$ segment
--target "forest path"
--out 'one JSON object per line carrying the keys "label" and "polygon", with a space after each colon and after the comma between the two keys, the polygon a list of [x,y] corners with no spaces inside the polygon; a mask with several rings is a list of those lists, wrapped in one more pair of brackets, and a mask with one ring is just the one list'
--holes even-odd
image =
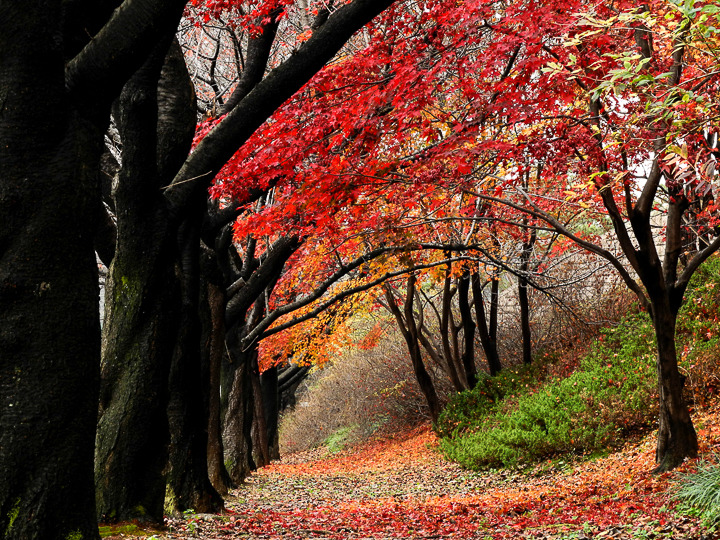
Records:
{"label": "forest path", "polygon": [[[333,455],[323,449],[294,455],[250,475],[245,485],[231,494],[225,515],[190,515],[168,520],[168,530],[154,538],[171,539],[391,539],[402,538],[429,539],[453,538],[498,539],[528,538],[553,540],[618,539],[653,539],[704,540],[716,537],[704,532],[696,520],[676,513],[669,490],[674,474],[650,475],[653,466],[654,436],[629,445],[605,458],[573,464],[545,464],[519,472],[472,473],[444,460],[437,451],[437,440],[431,431],[424,429],[376,441]],[[715,413],[697,422],[704,452],[716,452],[720,446],[720,426]]]}

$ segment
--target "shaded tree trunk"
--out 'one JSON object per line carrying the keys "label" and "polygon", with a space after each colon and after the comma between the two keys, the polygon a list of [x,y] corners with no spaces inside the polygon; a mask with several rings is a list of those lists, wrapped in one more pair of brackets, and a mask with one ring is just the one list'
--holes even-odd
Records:
{"label": "shaded tree trunk", "polygon": [[682,464],[686,457],[697,457],[698,449],[697,435],[691,420],[687,405],[682,396],[684,378],[678,370],[675,337],[675,331],[677,312],[673,313],[671,309],[663,309],[659,301],[653,305],[652,313],[657,343],[657,364],[659,399],[659,414],[658,441],[656,451],[657,472],[668,471]]}
{"label": "shaded tree trunk", "polygon": [[170,434],[168,485],[174,496],[175,508],[181,512],[190,509],[205,513],[219,512],[223,507],[222,499],[209,481],[207,451],[208,406],[206,397],[209,392],[209,381],[203,374],[201,363],[201,328],[199,316],[200,281],[198,224],[186,221],[180,229],[178,246],[182,251],[178,268],[178,278],[181,283],[182,307],[179,332],[169,378],[170,396],[168,410]]}
{"label": "shaded tree trunk", "polygon": [[462,355],[462,363],[469,388],[474,388],[477,383],[477,371],[475,366],[474,349],[475,322],[473,321],[468,297],[469,293],[471,277],[469,271],[465,271],[457,280],[457,285],[460,315],[461,315],[461,324],[463,331],[463,339],[464,343]]}
{"label": "shaded tree trunk", "polygon": [[115,192],[118,226],[118,242],[107,283],[107,308],[104,327],[101,407],[96,448],[96,486],[98,514],[104,520],[139,519],[162,523],[165,492],[164,468],[167,462],[168,425],[167,420],[167,384],[178,324],[178,292],[173,266],[176,258],[171,219],[159,188],[172,176],[189,149],[194,129],[193,95],[183,61],[179,61],[177,47],[168,57],[162,80],[158,86],[165,52],[161,46],[125,86],[117,107],[116,118],[123,143],[123,162]]}
{"label": "shaded tree trunk", "polygon": [[220,394],[220,369],[225,350],[224,313],[225,296],[221,288],[207,281],[207,299],[209,311],[208,329],[210,342],[208,347],[207,364],[209,393],[208,398],[208,444],[207,448],[208,460],[208,473],[211,483],[221,495],[227,494],[230,489],[236,487],[225,467],[224,458],[224,450],[222,438],[222,424]]}
{"label": "shaded tree trunk", "polygon": [[278,430],[279,424],[279,404],[280,398],[278,378],[278,370],[277,366],[273,366],[262,373],[260,378],[263,404],[263,409],[265,413],[268,445],[269,460],[275,460],[280,459]]}
{"label": "shaded tree trunk", "polygon": [[263,467],[270,464],[270,458],[268,432],[264,402],[259,370],[257,349],[254,349],[254,353],[251,358],[250,374],[252,389],[253,423],[253,450],[254,460],[257,467]]}
{"label": "shaded tree trunk", "polygon": [[536,238],[536,231],[532,230],[528,239],[523,245],[523,249],[521,257],[520,275],[518,279],[518,299],[520,311],[520,321],[522,340],[522,358],[525,365],[532,364],[532,349],[530,321],[530,309],[528,295],[528,281],[526,275],[529,269],[529,261]]}
{"label": "shaded tree trunk", "polygon": [[250,360],[246,357],[248,353],[233,350],[233,344],[228,344],[233,365],[226,368],[227,374],[231,375],[231,385],[227,397],[227,403],[223,433],[223,441],[225,452],[225,462],[226,468],[233,482],[239,485],[256,466],[252,456],[252,445],[251,432],[253,420],[252,384],[250,378]]}
{"label": "shaded tree trunk", "polygon": [[0,45],[0,529],[5,539],[60,540],[77,533],[88,539],[98,538],[92,475],[99,378],[100,330],[98,316],[97,268],[93,246],[95,216],[98,206],[97,170],[103,133],[71,110],[66,94],[60,36],[60,2],[0,2],[0,19],[3,23]]}
{"label": "shaded tree trunk", "polygon": [[469,388],[468,382],[465,376],[465,372],[457,355],[453,349],[450,341],[454,328],[455,324],[452,313],[452,299],[456,291],[451,286],[452,282],[451,275],[451,265],[448,263],[445,274],[440,321],[440,339],[442,344],[443,356],[445,357],[450,379],[455,389],[459,391]]}

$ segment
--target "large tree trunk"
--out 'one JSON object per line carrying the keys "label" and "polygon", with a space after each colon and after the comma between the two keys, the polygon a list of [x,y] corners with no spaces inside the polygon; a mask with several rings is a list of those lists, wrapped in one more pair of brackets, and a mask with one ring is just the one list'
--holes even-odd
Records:
{"label": "large tree trunk", "polygon": [[170,393],[168,416],[171,437],[170,442],[168,484],[174,496],[175,509],[182,512],[189,509],[205,513],[219,512],[223,507],[223,501],[210,482],[208,474],[207,447],[208,406],[206,397],[209,392],[209,377],[204,377],[201,363],[201,326],[199,316],[200,285],[199,252],[200,243],[197,225],[188,220],[181,227],[177,246],[182,253],[178,270],[182,293],[182,312],[180,328],[170,373],[169,385]]}
{"label": "large tree trunk", "polygon": [[165,45],[158,45],[145,64],[124,87],[115,114],[123,144],[122,166],[114,195],[117,211],[118,241],[107,284],[107,308],[104,326],[101,407],[96,450],[96,488],[99,517],[108,520],[140,519],[162,523],[165,492],[164,470],[167,462],[168,425],[167,420],[167,387],[178,322],[178,288],[174,272],[176,257],[174,227],[160,188],[172,178],[189,151],[194,129],[193,92],[179,47],[175,44],[168,50],[169,38]]}
{"label": "large tree trunk", "polygon": [[0,35],[0,531],[5,539],[58,540],[80,535],[86,539],[98,538],[93,492],[92,461],[98,395],[100,329],[98,311],[97,267],[93,248],[94,216],[99,201],[95,183],[101,136],[95,136],[71,111],[64,96],[64,64],[59,43],[60,2],[0,2],[3,31]]}
{"label": "large tree trunk", "polygon": [[688,457],[696,457],[698,452],[698,444],[696,432],[691,421],[688,408],[682,396],[684,380],[678,369],[675,337],[676,315],[669,309],[664,309],[653,303],[653,321],[657,342],[657,366],[659,397],[659,422],[656,455],[657,467],[654,472],[665,472],[677,467]]}
{"label": "large tree trunk", "polygon": [[99,519],[110,521],[136,519],[162,522],[165,491],[164,469],[167,459],[168,426],[167,421],[167,382],[177,326],[176,313],[177,286],[173,286],[174,276],[163,262],[173,254],[154,245],[160,254],[151,266],[143,255],[151,246],[128,246],[121,240],[111,268],[106,293],[112,301],[107,303],[103,344],[103,374],[101,398],[101,411],[96,449],[96,481]]}
{"label": "large tree trunk", "polygon": [[167,383],[177,327],[177,287],[172,265],[176,257],[169,232],[169,217],[160,200],[156,155],[157,104],[156,91],[163,56],[157,52],[123,89],[116,114],[123,145],[123,163],[115,193],[119,239],[107,281],[104,332],[100,419],[96,449],[96,483],[98,514],[105,521],[139,519],[162,523],[165,482],[163,472],[167,458],[166,447],[168,439],[167,412]]}

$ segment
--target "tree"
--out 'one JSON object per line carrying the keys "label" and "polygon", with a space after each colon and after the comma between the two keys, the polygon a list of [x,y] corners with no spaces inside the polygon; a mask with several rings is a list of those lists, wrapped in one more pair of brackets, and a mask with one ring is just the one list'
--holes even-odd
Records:
{"label": "tree", "polygon": [[[533,88],[539,63],[545,64],[538,81],[558,98],[549,109],[537,110],[540,100],[530,99],[535,109],[522,112],[515,120],[531,127],[517,140],[517,147],[542,166],[542,175],[556,183],[557,198],[586,209],[589,215],[606,215],[611,224],[610,233],[624,255],[624,261],[605,246],[593,242],[560,223],[546,205],[548,200],[524,189],[508,174],[504,196],[483,195],[485,199],[526,211],[586,249],[608,260],[652,317],[657,343],[657,369],[660,400],[656,471],[670,470],[697,453],[697,439],[682,392],[683,380],[678,370],[675,343],[675,322],[691,275],[720,245],[720,239],[708,224],[715,222],[714,207],[706,205],[703,220],[694,220],[708,239],[683,263],[683,222],[692,206],[700,210],[714,172],[704,131],[712,132],[718,80],[713,69],[714,31],[708,21],[717,16],[715,7],[693,2],[680,5],[669,2],[654,2],[638,8],[633,4],[615,7],[619,12],[606,11],[603,6],[578,6],[571,32],[563,22],[554,29],[561,42],[560,47],[536,44],[543,56],[523,68],[521,61],[513,78]],[[543,159],[550,151],[555,156],[552,162]],[[504,28],[500,31],[512,36],[515,30]],[[538,121],[538,113],[551,120]],[[537,138],[551,132],[553,138]]]}
{"label": "tree", "polygon": [[[353,32],[391,3],[363,0],[342,6],[323,21],[292,58],[262,81],[255,81],[256,88],[188,157],[187,134],[193,131],[169,111],[187,110],[182,77],[172,54],[168,54],[185,2],[136,1],[95,3],[79,0],[20,7],[4,1],[0,8],[6,31],[0,55],[1,148],[2,251],[1,255],[3,335],[1,342],[3,403],[0,463],[0,527],[8,538],[65,538],[69,536],[97,537],[91,475],[98,393],[99,337],[96,264],[93,245],[100,206],[98,171],[112,104],[119,98],[115,113],[122,136],[123,156],[117,192],[118,242],[109,278],[104,367],[107,375],[102,394],[103,414],[100,425],[97,473],[100,513],[116,519],[127,517],[162,518],[164,433],[163,419],[171,340],[150,338],[154,327],[163,336],[172,335],[173,306],[164,313],[172,288],[173,251],[180,225],[195,215],[190,209],[204,206],[206,188],[214,175],[267,117],[331,58]],[[141,349],[158,354],[137,364]],[[136,444],[122,441],[130,434],[140,437]],[[118,407],[125,397],[135,410]],[[160,194],[156,188],[174,184]],[[113,485],[102,480],[113,476]]]}
{"label": "tree", "polygon": [[[198,222],[206,208],[206,190],[215,175],[263,122],[328,61],[354,32],[391,2],[365,1],[346,5],[322,17],[322,22],[307,41],[299,45],[295,53],[262,77],[269,56],[261,52],[273,43],[260,43],[246,65],[246,72],[253,75],[236,88],[231,111],[226,103],[227,115],[208,130],[190,154],[176,143],[158,147],[156,160],[144,158],[142,154],[167,139],[169,126],[160,121],[155,125],[150,115],[132,114],[127,122],[139,122],[138,132],[123,141],[124,156],[118,191],[156,190],[148,197],[127,199],[127,207],[118,204],[118,245],[110,272],[108,290],[112,297],[122,298],[122,309],[109,309],[106,315],[103,363],[106,367],[97,452],[97,482],[98,514],[108,519],[162,519],[164,447],[165,381],[167,377],[175,329],[169,316],[178,309],[155,295],[166,293],[175,259],[174,246],[181,228]],[[173,126],[177,116],[160,110],[159,119]],[[145,95],[157,85],[157,77],[147,77]],[[155,162],[167,165],[167,174],[154,175]],[[119,429],[121,417],[132,423],[133,429]],[[256,45],[266,36],[261,32],[249,42]],[[143,345],[138,347],[138,335],[148,336]],[[142,393],[127,390],[144,386]],[[130,382],[143,373],[142,381]],[[158,195],[157,188],[169,186]],[[130,103],[134,106],[138,98],[131,98]],[[178,84],[169,89],[177,92]],[[127,228],[120,225],[126,218]]]}
{"label": "tree", "polygon": [[[3,336],[0,345],[3,408],[0,423],[0,528],[7,538],[97,538],[92,483],[92,452],[95,436],[99,374],[99,334],[97,294],[97,270],[93,242],[99,206],[97,174],[110,105],[124,82],[143,62],[136,49],[146,49],[151,35],[181,10],[177,3],[134,2],[113,13],[111,3],[76,2],[42,2],[29,7],[3,1],[0,10],[7,31],[2,39],[0,90],[2,109],[0,124],[0,198],[2,206],[2,242],[1,255]],[[130,32],[125,31],[127,21],[136,20]],[[89,38],[105,26],[92,42]]]}
{"label": "tree", "polygon": [[[485,2],[450,5],[440,3],[403,13],[405,29],[416,21],[423,30],[396,41],[392,51],[365,57],[364,70],[339,65],[334,68],[356,83],[338,89],[327,83],[317,85],[321,106],[300,115],[305,128],[300,134],[288,124],[268,126],[275,139],[311,149],[302,176],[329,179],[315,183],[318,205],[301,207],[319,219],[334,196],[345,206],[375,194],[368,179],[384,179],[376,185],[395,190],[398,200],[413,201],[403,187],[411,186],[416,191],[439,185],[452,186],[521,212],[528,208],[531,215],[609,261],[653,316],[658,344],[658,383],[661,397],[657,470],[669,470],[697,451],[696,437],[682,395],[674,343],[674,321],[690,276],[719,244],[714,232],[715,206],[707,201],[715,174],[713,157],[718,78],[715,68],[717,10],[714,5],[699,1],[681,3],[659,0],[639,7],[630,1],[608,5],[591,1],[508,4]],[[604,227],[607,223],[623,254],[619,258],[593,240],[558,223],[557,212],[570,209]],[[268,154],[240,155],[249,170],[275,173],[294,168],[299,161],[267,159]],[[330,105],[357,98],[362,93],[368,106],[345,116],[330,113]],[[694,257],[683,253],[683,223],[701,230]],[[537,172],[543,193],[531,193],[522,186],[527,172]],[[667,225],[662,240],[655,233],[654,212],[665,212]],[[355,182],[333,184],[328,180],[348,174],[350,169]],[[289,208],[299,208],[288,191]],[[317,149],[334,148],[329,155]]]}

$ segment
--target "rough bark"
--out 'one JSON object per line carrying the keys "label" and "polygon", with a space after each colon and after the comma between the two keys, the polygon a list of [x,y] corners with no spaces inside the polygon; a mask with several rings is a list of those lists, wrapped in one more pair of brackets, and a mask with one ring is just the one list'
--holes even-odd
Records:
{"label": "rough bark", "polygon": [[257,350],[255,349],[251,359],[250,374],[252,389],[253,423],[253,454],[255,463],[257,467],[263,467],[270,464],[270,458],[268,432],[266,415],[264,407],[258,362]]}
{"label": "rough bark", "polygon": [[251,433],[253,418],[252,395],[252,387],[250,379],[250,362],[245,353],[236,350],[236,337],[228,345],[233,365],[229,366],[225,371],[231,375],[231,386],[227,395],[227,403],[223,433],[223,441],[225,452],[225,462],[226,468],[233,482],[239,485],[256,466],[252,456],[252,444]]}
{"label": "rough bark", "polygon": [[224,333],[224,311],[225,297],[222,289],[215,284],[207,282],[207,300],[210,313],[209,320],[210,342],[208,348],[207,366],[209,391],[208,400],[208,444],[207,448],[208,462],[208,473],[211,483],[221,495],[227,494],[229,490],[235,487],[225,467],[224,460],[224,451],[222,437],[222,425],[220,399],[220,369],[225,350]]}
{"label": "rough bark", "polygon": [[209,379],[203,376],[202,366],[200,310],[199,225],[187,220],[180,229],[178,247],[182,250],[178,272],[181,285],[182,307],[178,336],[170,372],[168,416],[170,433],[168,485],[174,496],[175,509],[181,512],[190,509],[205,513],[215,513],[223,508],[223,500],[210,482],[208,474],[207,446],[208,438],[207,429],[209,416],[206,396],[209,392]]}
{"label": "rough bark", "polygon": [[71,109],[65,96],[62,52],[59,37],[60,2],[25,3],[0,1],[0,18],[3,22],[0,46],[0,531],[6,539],[61,540],[73,535],[88,539],[98,538],[93,494],[92,461],[99,379],[99,337],[97,267],[92,245],[97,198],[96,175],[101,136]]}
{"label": "rough bark", "polygon": [[162,523],[165,482],[163,474],[167,458],[167,382],[177,326],[177,294],[172,264],[176,256],[169,232],[169,217],[159,195],[159,166],[156,158],[158,111],[156,91],[165,52],[159,48],[146,64],[123,89],[116,113],[123,145],[123,164],[114,196],[117,210],[118,238],[115,256],[109,272],[106,291],[107,307],[104,326],[100,421],[96,449],[96,492],[99,516],[104,520],[140,519]]}

